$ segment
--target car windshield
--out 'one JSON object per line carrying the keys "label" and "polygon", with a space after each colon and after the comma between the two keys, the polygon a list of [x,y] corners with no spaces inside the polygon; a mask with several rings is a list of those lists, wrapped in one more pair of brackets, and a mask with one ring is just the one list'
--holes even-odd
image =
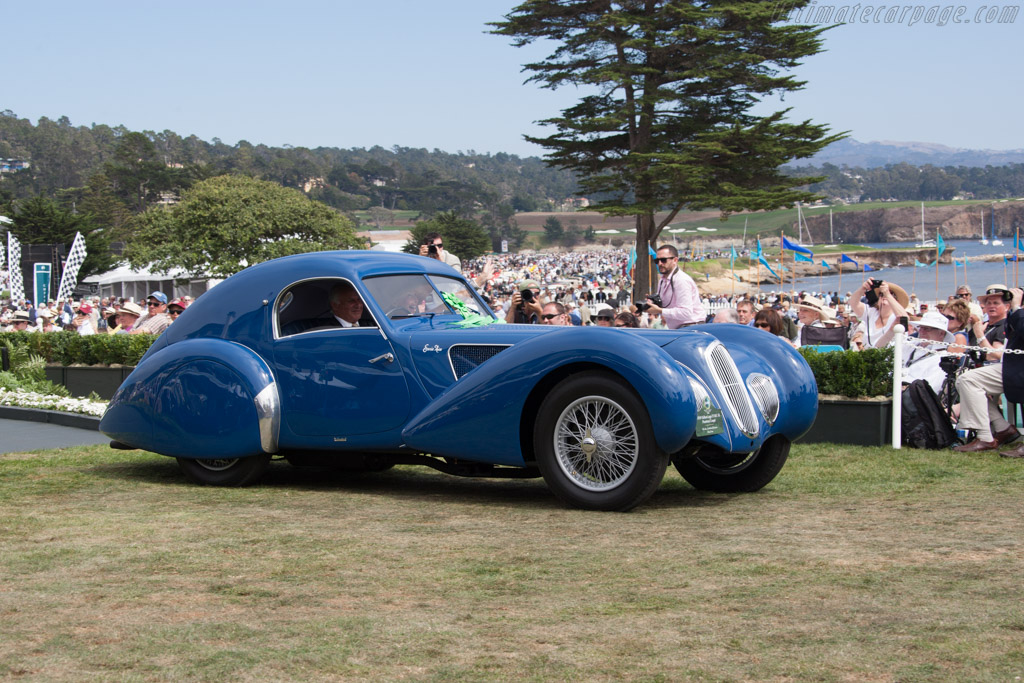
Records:
{"label": "car windshield", "polygon": [[439,293],[449,294],[466,304],[470,312],[485,315],[489,315],[477,298],[462,281],[456,279],[436,276],[429,277],[422,275],[396,275],[366,278],[363,283],[389,319],[405,318],[426,315],[450,314],[454,311],[447,305]]}

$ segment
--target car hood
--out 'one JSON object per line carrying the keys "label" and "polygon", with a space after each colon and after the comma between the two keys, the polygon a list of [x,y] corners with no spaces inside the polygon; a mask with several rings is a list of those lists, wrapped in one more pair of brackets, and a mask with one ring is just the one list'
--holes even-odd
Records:
{"label": "car hood", "polygon": [[[403,325],[395,339],[396,344],[402,344],[428,394],[435,396],[453,383],[511,346],[529,341],[550,339],[553,343],[557,335],[559,344],[564,343],[564,336],[577,334],[585,328],[516,324],[494,324],[478,327],[463,328],[456,323],[424,320]],[[660,330],[626,330],[607,328],[587,327],[584,333],[606,335],[608,348],[613,348],[622,344],[625,335],[639,336],[662,347],[669,345],[685,333],[680,331]],[[544,350],[538,345],[538,354]]]}

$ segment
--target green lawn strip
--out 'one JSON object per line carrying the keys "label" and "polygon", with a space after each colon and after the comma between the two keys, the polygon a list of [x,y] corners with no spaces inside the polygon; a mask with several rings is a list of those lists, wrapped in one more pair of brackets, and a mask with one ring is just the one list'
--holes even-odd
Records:
{"label": "green lawn strip", "polygon": [[261,486],[245,489],[202,488],[186,484],[171,458],[95,447],[0,456],[0,656],[0,677],[205,680],[244,679],[587,680],[898,680],[1011,680],[1024,672],[1024,612],[1019,599],[1024,524],[1019,493],[1024,467],[996,456],[819,445],[797,446],[778,479],[758,494],[722,495],[695,492],[672,471],[649,504],[627,515],[564,509],[538,480],[471,480],[405,467],[374,475],[351,476],[274,464]]}

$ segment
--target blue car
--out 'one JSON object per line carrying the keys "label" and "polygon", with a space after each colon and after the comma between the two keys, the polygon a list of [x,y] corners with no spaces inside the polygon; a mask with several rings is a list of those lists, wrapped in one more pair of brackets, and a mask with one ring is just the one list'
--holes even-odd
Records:
{"label": "blue car", "polygon": [[646,501],[658,487],[670,460],[688,482],[699,489],[728,492],[757,491],[779,474],[793,441],[809,429],[817,411],[817,387],[808,365],[786,342],[755,328],[732,324],[695,326],[675,331],[503,324],[462,276],[438,260],[402,254],[348,251],[301,254],[260,264],[237,273],[198,299],[158,338],[112,399],[99,427],[116,448],[141,449],[175,457],[185,475],[198,484],[236,486],[257,482],[275,456],[299,466],[325,466],[357,471],[383,471],[395,465],[423,464],[454,475],[478,477],[543,477],[552,492],[571,506],[597,510],[628,510]]}

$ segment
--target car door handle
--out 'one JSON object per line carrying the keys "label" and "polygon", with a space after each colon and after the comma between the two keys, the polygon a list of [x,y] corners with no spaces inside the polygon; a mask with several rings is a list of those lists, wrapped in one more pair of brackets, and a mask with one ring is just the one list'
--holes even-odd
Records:
{"label": "car door handle", "polygon": [[374,364],[379,361],[383,360],[389,363],[393,362],[395,356],[390,352],[386,353],[372,359],[370,359],[369,363]]}

